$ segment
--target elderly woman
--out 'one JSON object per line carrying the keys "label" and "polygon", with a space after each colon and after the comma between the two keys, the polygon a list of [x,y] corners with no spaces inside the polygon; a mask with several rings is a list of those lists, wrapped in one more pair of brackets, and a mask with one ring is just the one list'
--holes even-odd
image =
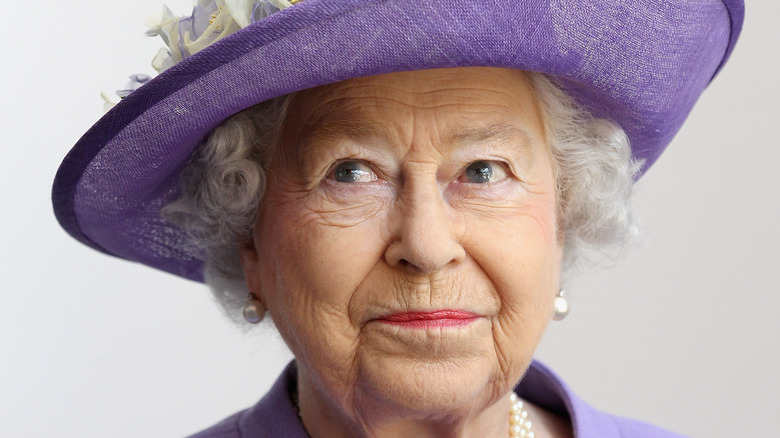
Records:
{"label": "elderly woman", "polygon": [[62,225],[77,239],[104,252],[208,283],[229,314],[257,324],[268,313],[296,359],[258,404],[197,435],[201,437],[633,437],[676,436],[655,427],[595,411],[570,392],[558,377],[531,358],[549,320],[565,318],[568,308],[560,274],[595,249],[621,248],[634,232],[629,206],[632,182],[652,164],[677,131],[690,108],[730,53],[741,27],[741,1],[662,5],[648,0],[523,2],[432,1],[201,1],[191,17],[178,19],[167,11],[151,33],[161,35],[168,45],[153,62],[163,73],[151,82],[136,75],[123,100],[86,134],[63,163],[54,186],[55,209]]}

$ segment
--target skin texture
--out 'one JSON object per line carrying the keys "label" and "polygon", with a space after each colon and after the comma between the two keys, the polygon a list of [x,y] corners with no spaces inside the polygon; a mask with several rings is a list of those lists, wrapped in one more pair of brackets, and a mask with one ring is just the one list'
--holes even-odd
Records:
{"label": "skin texture", "polygon": [[[268,183],[251,244],[241,249],[242,264],[249,288],[265,304],[298,362],[301,415],[311,437],[394,436],[507,437],[509,409],[508,393],[526,370],[552,313],[554,297],[558,289],[562,247],[557,228],[555,180],[538,101],[525,73],[495,68],[466,68],[400,73],[357,79],[298,93],[292,101],[277,150],[268,169]],[[427,325],[411,327],[388,323],[382,319],[405,311],[458,310],[475,316],[467,324],[453,326]],[[491,180],[474,183],[469,165],[483,160],[494,172]],[[343,181],[344,169],[352,169],[355,180]],[[543,427],[536,436],[559,436]]]}

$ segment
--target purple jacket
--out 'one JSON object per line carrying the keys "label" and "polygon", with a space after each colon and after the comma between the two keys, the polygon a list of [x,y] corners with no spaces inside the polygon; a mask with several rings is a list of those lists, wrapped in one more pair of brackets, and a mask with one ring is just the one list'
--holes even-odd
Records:
{"label": "purple jacket", "polygon": [[[573,425],[575,438],[681,438],[682,436],[639,421],[618,417],[595,410],[570,391],[566,384],[545,366],[537,362],[533,362],[521,382],[515,389],[518,395],[544,408],[570,417]],[[291,363],[285,370],[270,390],[255,406],[237,413],[208,429],[194,435],[189,438],[307,438],[308,436],[301,424],[289,395],[288,387],[294,382],[294,367]]]}

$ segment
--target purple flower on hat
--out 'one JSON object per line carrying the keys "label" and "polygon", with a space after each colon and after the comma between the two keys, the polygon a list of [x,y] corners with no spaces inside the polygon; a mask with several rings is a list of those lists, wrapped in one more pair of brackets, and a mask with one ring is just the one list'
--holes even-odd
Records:
{"label": "purple flower on hat", "polygon": [[134,74],[129,77],[130,81],[125,85],[124,89],[120,90],[117,90],[116,94],[121,98],[125,98],[131,93],[150,81],[152,79],[151,76],[144,74]]}
{"label": "purple flower on hat", "polygon": [[[151,76],[144,74],[134,74],[129,77],[130,81],[126,84],[124,88],[116,91],[116,95],[121,99],[123,99],[142,86],[152,80]],[[104,93],[100,93],[104,101],[104,112],[107,112],[116,105],[116,102],[111,101],[109,97]]]}

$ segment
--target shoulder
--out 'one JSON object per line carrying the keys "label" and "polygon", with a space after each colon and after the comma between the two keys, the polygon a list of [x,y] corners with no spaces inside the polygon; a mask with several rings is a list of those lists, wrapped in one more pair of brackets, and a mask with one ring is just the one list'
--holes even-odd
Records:
{"label": "shoulder", "polygon": [[189,438],[240,438],[241,434],[239,428],[239,418],[247,411],[242,411],[225,419],[211,427],[188,437]]}
{"label": "shoulder", "polygon": [[295,407],[290,397],[290,389],[295,385],[296,373],[294,361],[284,371],[269,391],[255,406],[230,416],[219,423],[188,438],[304,438],[308,436],[305,431],[296,412]]}
{"label": "shoulder", "polygon": [[598,412],[597,415],[602,415],[605,421],[610,422],[614,427],[616,437],[635,438],[684,438],[684,436],[653,425],[640,421]]}
{"label": "shoulder", "polygon": [[683,436],[649,424],[641,421],[617,416],[600,411],[590,406],[575,394],[571,390],[558,376],[545,366],[538,362],[534,361],[519,385],[514,389],[521,397],[555,414],[570,420],[575,437],[580,438],[683,438]]}

